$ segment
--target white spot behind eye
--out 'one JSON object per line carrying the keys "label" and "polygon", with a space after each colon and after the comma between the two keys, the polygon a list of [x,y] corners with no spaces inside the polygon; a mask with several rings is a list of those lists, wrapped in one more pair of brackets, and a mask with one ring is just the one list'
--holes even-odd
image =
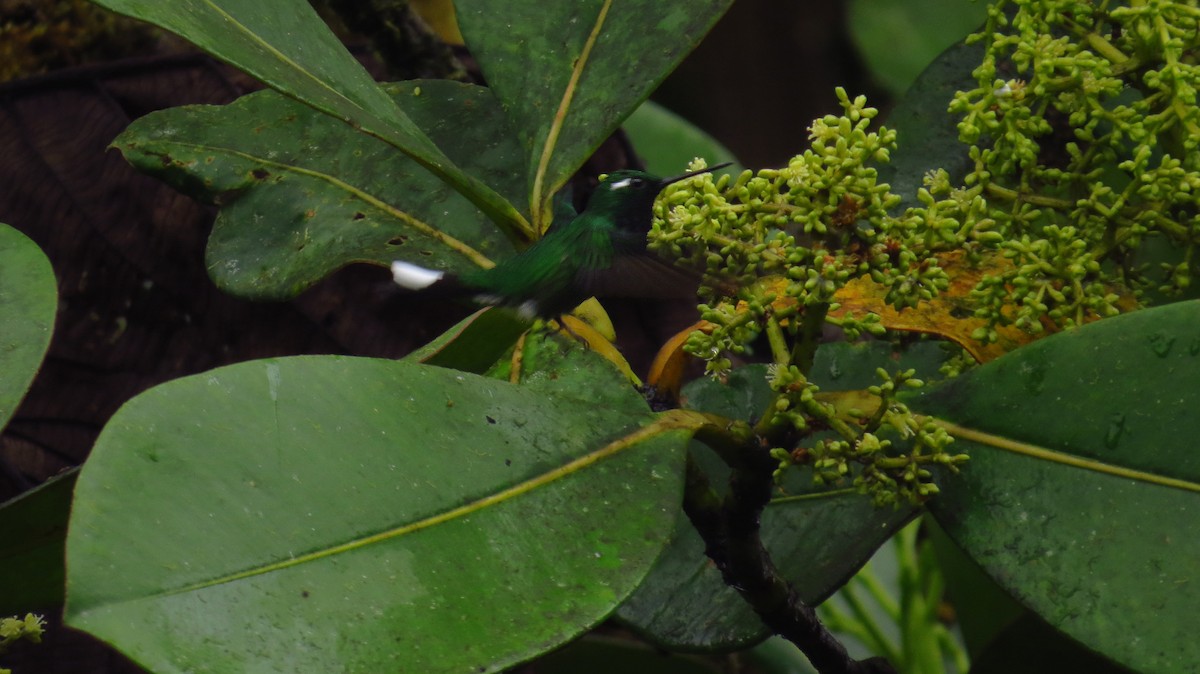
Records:
{"label": "white spot behind eye", "polygon": [[623,189],[631,185],[635,179],[633,178],[626,178],[615,182],[611,184],[610,189],[615,190]]}

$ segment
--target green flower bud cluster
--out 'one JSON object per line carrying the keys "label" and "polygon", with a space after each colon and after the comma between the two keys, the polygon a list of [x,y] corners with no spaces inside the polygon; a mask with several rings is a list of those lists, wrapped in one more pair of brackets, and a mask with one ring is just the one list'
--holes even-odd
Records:
{"label": "green flower bud cluster", "polygon": [[[1200,113],[1197,103],[1200,73],[1200,12],[1192,2],[1093,2],[1085,0],[1000,0],[991,6],[984,30],[971,39],[985,44],[984,61],[974,72],[978,87],[956,94],[949,111],[961,115],[959,138],[970,146],[974,169],[955,190],[943,171],[927,176],[920,215],[926,219],[957,224],[961,242],[973,251],[997,250],[1014,263],[1009,271],[976,287],[977,315],[990,323],[977,337],[995,339],[994,326],[1013,323],[1035,333],[1051,325],[1065,327],[1118,312],[1114,288],[1126,288],[1138,297],[1157,284],[1163,293],[1181,293],[1197,271],[1194,249],[1200,240]],[[1157,273],[1137,255],[1141,244],[1151,238],[1165,239],[1179,254]]]}
{"label": "green flower bud cluster", "polygon": [[958,376],[979,365],[979,362],[966,350],[959,346],[951,344],[946,344],[944,348],[948,349],[951,355],[939,366],[938,373],[945,378],[950,378]]}
{"label": "green flower bud cluster", "polygon": [[[24,618],[8,617],[0,618],[0,653],[5,652],[10,645],[19,640],[24,639],[39,644],[44,631],[44,621],[42,617],[28,612]],[[0,674],[11,674],[11,670],[0,667]]]}
{"label": "green flower bud cluster", "polygon": [[[942,451],[952,440],[939,426],[920,421],[892,396],[896,385],[921,385],[907,372],[870,391],[885,402],[873,418],[847,421],[832,404],[818,398],[819,388],[807,378],[827,322],[837,326],[849,338],[887,333],[877,314],[831,316],[839,292],[851,281],[866,278],[885,289],[885,302],[900,310],[933,298],[950,283],[933,252],[961,240],[957,221],[937,214],[937,203],[919,214],[892,215],[901,200],[879,179],[875,166],[888,160],[897,136],[888,128],[871,129],[877,110],[837,89],[843,115],[818,119],[810,128],[811,147],[782,168],[742,172],[738,177],[703,175],[667,188],[658,200],[648,245],[662,256],[686,261],[707,271],[700,314],[711,326],[690,336],[685,350],[706,361],[709,373],[720,377],[732,367],[731,355],[742,353],[759,334],[765,333],[773,358],[766,377],[774,396],[753,429],[778,463],[777,480],[793,465],[809,466],[819,483],[835,483],[847,478],[879,504],[920,501],[936,493],[931,470],[933,464],[953,465],[966,459]],[[812,445],[812,433],[828,429],[837,436]],[[705,168],[698,159],[690,170]]]}
{"label": "green flower bud cluster", "polygon": [[767,381],[772,391],[776,394],[771,409],[767,410],[767,414],[776,425],[785,422],[793,429],[800,431],[808,431],[810,418],[815,418],[823,421],[834,416],[833,408],[816,400],[815,395],[819,390],[819,386],[809,381],[797,365],[781,364],[768,364]]}
{"label": "green flower bud cluster", "polygon": [[[948,285],[948,278],[933,256],[928,241],[946,237],[929,233],[927,223],[915,217],[896,218],[889,213],[901,200],[879,179],[875,165],[887,161],[896,141],[896,132],[883,128],[870,130],[878,110],[866,106],[865,97],[850,98],[843,89],[836,90],[844,114],[816,120],[810,128],[811,147],[783,168],[742,172],[737,178],[702,176],[667,188],[656,203],[656,216],[649,238],[649,247],[667,258],[687,260],[706,270],[713,283],[705,289],[701,315],[716,326],[710,334],[694,334],[687,347],[690,353],[708,361],[709,373],[719,374],[728,367],[727,353],[737,353],[773,319],[795,335],[808,316],[822,323],[838,292],[851,280],[867,277],[887,288],[886,301],[900,309],[931,298]],[[851,330],[879,332],[874,322],[849,320],[846,324]],[[690,165],[693,171],[705,167],[699,160]]]}
{"label": "green flower bud cluster", "polygon": [[921,503],[938,493],[932,469],[937,465],[956,473],[959,465],[967,460],[967,455],[950,453],[947,449],[954,439],[932,420],[915,415],[894,397],[898,387],[919,387],[924,383],[913,378],[914,371],[900,372],[893,376],[880,368],[877,372],[884,383],[868,388],[869,392],[880,397],[881,403],[877,411],[851,436],[817,441],[804,453],[812,466],[814,481],[822,485],[837,485],[849,481],[861,493],[870,495],[877,506]]}
{"label": "green flower bud cluster", "polygon": [[[1015,264],[1011,275],[984,278],[974,292],[981,305],[976,315],[999,316],[1004,302],[1015,307],[1006,318],[1018,327],[1036,335],[1044,330],[1043,319],[1065,327],[1081,325],[1088,314],[1106,318],[1119,313],[1118,302],[1120,298],[1104,284],[1087,282],[1090,275],[1100,274],[1100,264],[1090,257],[1085,241],[1073,226],[1047,225],[1041,232],[1042,238],[1035,239],[1026,233],[1018,239],[1002,242],[1000,247]],[[993,328],[980,328],[971,336],[980,341],[994,341],[996,336]]]}

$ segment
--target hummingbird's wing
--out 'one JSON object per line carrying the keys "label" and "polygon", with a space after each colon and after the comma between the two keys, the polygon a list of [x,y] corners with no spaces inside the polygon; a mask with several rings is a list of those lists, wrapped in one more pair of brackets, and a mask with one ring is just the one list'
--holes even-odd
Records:
{"label": "hummingbird's wing", "polygon": [[694,298],[701,276],[691,270],[675,266],[648,252],[615,255],[607,268],[584,267],[576,273],[576,283],[586,296],[609,297],[678,298]]}

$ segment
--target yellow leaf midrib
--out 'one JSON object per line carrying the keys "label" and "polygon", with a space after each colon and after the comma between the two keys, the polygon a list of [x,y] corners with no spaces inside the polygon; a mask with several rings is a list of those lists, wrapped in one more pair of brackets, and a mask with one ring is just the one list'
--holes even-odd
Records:
{"label": "yellow leaf midrib", "polygon": [[[1175,478],[1129,468],[1046,448],[1041,446],[970,428],[937,418],[930,418],[933,422],[945,429],[951,436],[1016,454],[1112,476],[1134,480],[1165,487],[1200,493],[1200,484],[1192,481]],[[969,469],[969,464],[963,469]]]}
{"label": "yellow leaf midrib", "polygon": [[265,565],[226,575],[172,590],[166,590],[154,596],[166,596],[195,591],[281,570],[344,553],[460,519],[488,508],[521,496],[578,472],[653,437],[674,430],[693,430],[704,421],[688,414],[668,412],[658,416],[656,420],[592,452],[504,489],[459,506],[413,522],[334,546]]}
{"label": "yellow leaf midrib", "polygon": [[560,134],[578,87],[578,82],[589,60],[591,53],[605,22],[612,0],[605,0],[600,10],[578,58],[574,62],[568,83],[564,90],[544,143],[535,174],[531,194],[530,211],[535,221],[535,229],[539,235],[545,231],[549,224],[545,216],[548,210],[545,206],[549,201],[545,184],[546,174]]}

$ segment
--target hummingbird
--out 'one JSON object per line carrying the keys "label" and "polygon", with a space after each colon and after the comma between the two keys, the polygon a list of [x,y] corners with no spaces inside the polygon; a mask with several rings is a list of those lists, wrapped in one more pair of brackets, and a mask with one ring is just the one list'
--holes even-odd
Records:
{"label": "hummingbird", "polygon": [[590,297],[626,297],[663,298],[684,297],[694,294],[698,275],[686,269],[676,267],[647,250],[647,236],[651,226],[653,205],[660,191],[667,185],[728,166],[730,162],[664,179],[642,171],[620,170],[607,175],[599,184],[584,209],[568,222],[551,226],[547,234],[520,253],[489,269],[473,270],[455,275],[401,261],[392,262],[393,281],[402,287],[413,290],[451,289],[481,304],[512,307],[524,319],[559,317]]}

